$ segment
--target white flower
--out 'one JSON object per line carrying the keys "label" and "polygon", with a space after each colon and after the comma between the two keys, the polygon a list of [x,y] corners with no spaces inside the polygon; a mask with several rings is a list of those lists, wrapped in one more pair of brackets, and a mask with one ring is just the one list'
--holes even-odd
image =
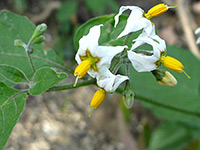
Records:
{"label": "white flower", "polygon": [[107,92],[114,92],[122,82],[125,82],[123,81],[130,79],[127,76],[117,75],[112,74],[108,69],[106,70],[105,71],[105,72],[100,73],[97,77],[97,85],[102,88]]}
{"label": "white flower", "polygon": [[[101,31],[100,27],[103,26],[102,23],[101,25],[97,25],[91,28],[88,34],[87,35],[82,37],[79,42],[79,48],[77,53],[75,57],[75,59],[80,66],[75,70],[75,76],[79,77],[79,70],[81,73],[82,69],[86,72],[85,73],[88,71],[88,74],[94,78],[100,73],[109,68],[111,63],[111,61],[115,55],[123,51],[127,46],[115,46],[117,47],[111,46],[99,46],[99,44],[98,43]],[[84,62],[84,60],[87,60],[87,63],[82,63],[83,65],[81,66],[80,62]],[[89,67],[85,67],[85,65],[89,65]],[[88,69],[86,70],[87,69],[84,70],[84,67]],[[80,78],[84,76],[84,75],[80,77]]]}
{"label": "white flower", "polygon": [[149,35],[155,32],[155,26],[150,20],[143,16],[145,12],[139,7],[135,6],[121,6],[119,12],[115,17],[115,23],[114,27],[116,27],[119,21],[119,17],[122,13],[128,9],[132,11],[131,12],[127,20],[127,24],[126,24],[125,28],[117,38],[123,37],[124,36],[132,32],[134,32],[138,31],[142,29],[144,29],[143,32],[146,32],[148,36]]}
{"label": "white flower", "polygon": [[[198,35],[200,34],[200,27],[195,30],[195,34]],[[200,36],[199,36],[196,41],[197,44],[200,44]]]}
{"label": "white flower", "polygon": [[[159,36],[155,35],[153,36],[151,36],[141,37],[134,40],[135,42],[132,46],[132,48],[131,49],[128,53],[128,57],[132,64],[135,69],[139,72],[151,71],[156,69],[156,68],[160,67],[161,63],[159,63],[159,59],[160,60],[162,56],[165,56],[166,50],[166,46],[165,41],[160,38]],[[142,53],[137,53],[133,51],[130,51],[132,50],[134,50],[138,47],[144,44],[146,43],[152,46],[153,50],[154,51],[145,51],[148,53],[153,55],[146,55]]]}

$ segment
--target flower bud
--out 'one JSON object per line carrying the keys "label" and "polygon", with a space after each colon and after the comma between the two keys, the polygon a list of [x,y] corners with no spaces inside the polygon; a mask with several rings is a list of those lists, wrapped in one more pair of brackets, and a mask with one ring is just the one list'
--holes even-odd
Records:
{"label": "flower bud", "polygon": [[33,41],[33,44],[39,44],[45,41],[45,37],[42,35],[38,37]]}
{"label": "flower bud", "polygon": [[43,24],[38,25],[35,30],[33,34],[34,39],[35,38],[41,35],[46,32],[47,26],[45,23],[41,23]]}
{"label": "flower bud", "polygon": [[177,82],[176,78],[170,73],[170,72],[166,71],[155,70],[153,71],[152,72],[159,84],[172,87],[176,86]]}
{"label": "flower bud", "polygon": [[106,95],[106,94],[105,90],[101,89],[97,91],[96,92],[93,97],[91,101],[90,106],[94,108],[94,109],[98,108],[105,99]]}
{"label": "flower bud", "polygon": [[125,88],[124,92],[122,93],[122,97],[124,104],[128,110],[129,109],[132,108],[134,101],[134,93],[130,86],[130,84],[128,84]]}
{"label": "flower bud", "polygon": [[25,43],[21,40],[18,39],[14,41],[14,45],[18,47],[24,47],[25,45]]}

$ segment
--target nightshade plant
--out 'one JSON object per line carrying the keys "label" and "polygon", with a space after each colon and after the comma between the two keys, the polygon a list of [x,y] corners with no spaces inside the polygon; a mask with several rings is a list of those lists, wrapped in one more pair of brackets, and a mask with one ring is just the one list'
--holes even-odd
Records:
{"label": "nightshade plant", "polygon": [[[158,4],[146,13],[140,8],[136,6],[121,6],[118,15],[114,14],[98,17],[90,20],[84,24],[78,29],[74,38],[74,42],[77,53],[75,57],[78,65],[73,72],[73,68],[67,66],[56,55],[53,50],[44,50],[43,43],[45,39],[43,35],[48,27],[44,23],[35,27],[27,18],[19,16],[7,11],[0,12],[0,111],[0,149],[3,149],[12,131],[25,107],[25,100],[27,95],[35,96],[46,92],[66,90],[92,84],[96,84],[99,88],[93,97],[90,104],[93,110],[99,107],[106,97],[106,93],[114,93],[115,91],[122,94],[124,104],[128,109],[132,108],[134,101],[134,97],[144,102],[144,106],[150,109],[157,117],[184,123],[186,127],[189,122],[193,121],[192,127],[200,126],[199,97],[199,91],[197,90],[199,86],[199,76],[200,70],[194,69],[197,63],[199,66],[199,61],[187,51],[183,51],[173,46],[167,47],[164,40],[159,37],[156,33],[155,26],[151,19],[165,12],[170,8],[176,8],[162,4]],[[160,68],[163,63],[165,67],[178,72],[184,72],[188,76],[183,69],[184,67],[182,63],[176,59],[165,54],[181,58],[186,66],[186,70],[189,71],[192,77],[189,81],[184,77],[177,74],[181,82],[178,85],[176,79],[170,72]],[[66,74],[73,74],[76,78],[74,84],[60,85],[55,85],[69,76]],[[158,82],[158,83],[170,87],[162,87],[152,80],[149,74],[139,72],[151,72]],[[127,9],[131,10],[130,16],[126,16],[121,14]],[[88,73],[91,78],[83,78]],[[189,89],[194,89],[191,93]],[[120,85],[125,88],[119,88]],[[175,86],[173,90],[170,89]]]}

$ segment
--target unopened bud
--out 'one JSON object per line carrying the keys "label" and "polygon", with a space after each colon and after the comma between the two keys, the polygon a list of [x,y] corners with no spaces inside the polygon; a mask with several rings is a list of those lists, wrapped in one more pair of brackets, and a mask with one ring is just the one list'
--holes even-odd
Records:
{"label": "unopened bud", "polygon": [[129,109],[132,108],[134,101],[134,93],[130,86],[130,84],[128,83],[125,88],[124,92],[122,93],[122,97],[124,104],[128,110]]}
{"label": "unopened bud", "polygon": [[33,32],[31,43],[32,41],[33,40],[39,36],[46,32],[47,26],[47,25],[43,23],[39,25],[38,25],[34,31],[34,34]]}
{"label": "unopened bud", "polygon": [[25,43],[21,40],[18,39],[14,41],[14,45],[18,47],[24,47],[25,45]]}
{"label": "unopened bud", "polygon": [[153,71],[152,72],[159,84],[172,87],[176,86],[177,82],[176,78],[170,73],[170,72],[166,71],[155,70]]}
{"label": "unopened bud", "polygon": [[38,37],[33,41],[33,44],[39,44],[45,41],[45,37],[42,35]]}

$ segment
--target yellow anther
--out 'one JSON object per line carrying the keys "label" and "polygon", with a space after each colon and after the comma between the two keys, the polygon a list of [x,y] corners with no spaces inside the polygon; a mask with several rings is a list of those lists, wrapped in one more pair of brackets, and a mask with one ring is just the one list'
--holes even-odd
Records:
{"label": "yellow anther", "polygon": [[169,69],[173,70],[177,72],[183,72],[183,69],[184,67],[182,63],[176,59],[172,57],[168,56],[167,55],[163,61],[164,65],[164,66],[168,68]]}
{"label": "yellow anther", "polygon": [[184,67],[182,63],[176,59],[172,57],[168,56],[166,56],[163,61],[165,67],[167,67],[167,68],[177,72],[183,72],[190,80],[190,76],[183,70]]}
{"label": "yellow anther", "polygon": [[93,97],[91,101],[90,106],[94,108],[95,109],[99,107],[101,103],[105,100],[106,94],[105,90],[101,89],[97,91],[96,92]]}
{"label": "yellow anther", "polygon": [[168,6],[164,4],[159,4],[153,7],[146,13],[143,15],[148,19],[152,19],[150,18],[158,16],[164,13],[170,8],[175,8],[178,6]]}
{"label": "yellow anther", "polygon": [[91,67],[91,64],[89,60],[85,60],[81,62],[76,68],[74,72],[74,76],[79,77],[77,78],[81,78],[84,77]]}

